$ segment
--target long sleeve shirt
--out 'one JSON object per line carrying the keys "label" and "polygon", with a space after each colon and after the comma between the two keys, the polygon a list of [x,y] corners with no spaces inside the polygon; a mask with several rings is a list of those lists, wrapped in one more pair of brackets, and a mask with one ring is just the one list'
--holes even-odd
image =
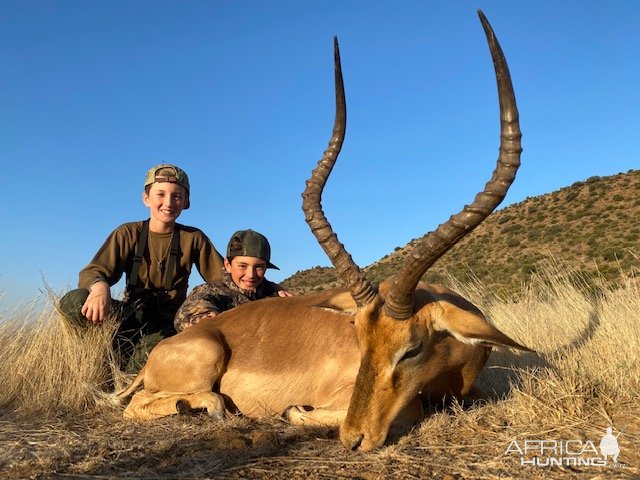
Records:
{"label": "long sleeve shirt", "polygon": [[177,331],[183,330],[186,324],[191,323],[193,319],[213,312],[217,314],[248,302],[272,296],[278,296],[278,291],[282,290],[281,286],[266,279],[253,291],[244,290],[237,286],[233,281],[229,273],[224,273],[221,281],[207,283],[196,286],[179,309],[174,320],[174,325]]}
{"label": "long sleeve shirt", "polygon": [[[209,239],[201,230],[190,226],[178,225],[179,239],[179,250],[170,290],[166,294],[166,302],[176,309],[185,300],[188,287],[188,279],[194,264],[200,274],[206,281],[214,282],[222,280],[223,264],[222,258]],[[130,275],[143,222],[139,221],[122,224],[116,228],[109,236],[91,261],[79,274],[79,287],[89,289],[91,285],[97,281],[105,281],[111,286],[118,282],[123,274]],[[138,285],[142,289],[155,291],[164,289],[164,272],[169,254],[169,249],[172,233],[159,234],[149,231],[148,244],[140,266]]]}

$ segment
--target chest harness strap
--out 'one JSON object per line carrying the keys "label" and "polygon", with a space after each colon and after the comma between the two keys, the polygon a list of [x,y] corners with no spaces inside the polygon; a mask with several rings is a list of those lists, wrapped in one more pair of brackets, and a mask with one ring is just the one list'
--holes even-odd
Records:
{"label": "chest harness strap", "polygon": [[[136,250],[132,267],[127,284],[127,289],[131,291],[137,287],[139,276],[139,271],[147,245],[148,234],[149,230],[149,220],[145,220],[143,223],[138,244]],[[179,247],[179,229],[177,224],[175,224],[171,240],[169,256],[164,274],[164,290],[168,291],[171,290]]]}

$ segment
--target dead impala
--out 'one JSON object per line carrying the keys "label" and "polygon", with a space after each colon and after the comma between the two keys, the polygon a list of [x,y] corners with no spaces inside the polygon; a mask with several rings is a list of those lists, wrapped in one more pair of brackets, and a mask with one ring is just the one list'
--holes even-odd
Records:
{"label": "dead impala", "polygon": [[528,350],[495,328],[474,305],[445,287],[419,282],[430,266],[481,222],[501,203],[519,167],[521,149],[517,107],[506,60],[484,13],[478,11],[493,59],[498,87],[501,123],[501,140],[499,156],[493,176],[471,204],[419,241],[392,279],[377,286],[369,282],[337,238],[321,208],[321,194],[342,146],[346,125],[346,107],[338,44],[334,44],[335,66],[336,116],[330,144],[307,182],[303,197],[303,208],[308,225],[330,259],[345,287],[306,296],[267,299],[245,304],[201,323],[159,343],[134,382],[116,397],[123,400],[144,383],[144,388],[135,394],[125,411],[125,418],[150,419],[177,413],[185,409],[204,409],[212,417],[223,418],[226,411],[239,411],[251,418],[283,414],[292,424],[321,424],[340,425],[340,439],[347,448],[369,450],[383,445],[393,420],[419,420],[422,415],[422,399],[467,395],[487,360],[493,345]]}

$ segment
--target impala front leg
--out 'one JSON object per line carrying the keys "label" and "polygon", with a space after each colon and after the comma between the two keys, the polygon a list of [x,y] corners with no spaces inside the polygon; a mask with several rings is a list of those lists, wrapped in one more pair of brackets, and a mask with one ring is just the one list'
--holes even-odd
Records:
{"label": "impala front leg", "polygon": [[282,416],[292,425],[300,426],[302,425],[325,426],[339,426],[347,415],[347,409],[314,408],[310,406],[294,405],[287,408]]}
{"label": "impala front leg", "polygon": [[[297,426],[304,425],[338,426],[346,419],[347,409],[316,408],[304,405],[295,405],[287,408],[282,416],[291,424]],[[413,426],[422,420],[424,414],[420,398],[416,397],[400,412],[393,423],[394,428],[405,430]]]}

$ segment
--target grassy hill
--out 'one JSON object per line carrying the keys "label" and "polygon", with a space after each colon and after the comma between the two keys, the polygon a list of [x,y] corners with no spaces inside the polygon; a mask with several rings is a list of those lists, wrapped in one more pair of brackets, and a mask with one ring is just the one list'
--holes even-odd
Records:
{"label": "grassy hill", "polygon": [[[450,275],[462,281],[475,277],[492,290],[507,295],[518,290],[543,263],[551,259],[571,266],[573,271],[587,280],[599,274],[614,283],[623,272],[627,273],[640,266],[640,170],[632,170],[626,173],[605,177],[592,177],[551,193],[526,199],[496,212],[438,261],[422,278],[429,282],[445,282]],[[281,283],[295,293],[305,293],[337,284],[334,268],[316,267],[310,270],[300,271]],[[408,244],[364,269],[373,282],[379,282],[393,275],[418,239],[414,239]]]}

